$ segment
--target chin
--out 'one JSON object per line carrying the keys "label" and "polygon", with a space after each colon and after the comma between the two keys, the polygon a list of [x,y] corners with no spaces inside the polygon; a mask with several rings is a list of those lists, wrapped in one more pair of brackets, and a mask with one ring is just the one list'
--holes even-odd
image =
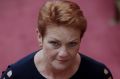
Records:
{"label": "chin", "polygon": [[65,70],[67,67],[63,65],[54,65],[54,68],[57,70]]}
{"label": "chin", "polygon": [[71,64],[67,62],[63,62],[55,61],[52,63],[53,68],[55,68],[57,70],[65,70],[67,68],[69,68],[67,67]]}

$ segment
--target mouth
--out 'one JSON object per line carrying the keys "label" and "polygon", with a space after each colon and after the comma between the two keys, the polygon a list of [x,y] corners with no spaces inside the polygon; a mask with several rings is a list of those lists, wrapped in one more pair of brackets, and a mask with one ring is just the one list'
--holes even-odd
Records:
{"label": "mouth", "polygon": [[67,59],[57,59],[57,61],[63,62],[67,62],[69,60]]}

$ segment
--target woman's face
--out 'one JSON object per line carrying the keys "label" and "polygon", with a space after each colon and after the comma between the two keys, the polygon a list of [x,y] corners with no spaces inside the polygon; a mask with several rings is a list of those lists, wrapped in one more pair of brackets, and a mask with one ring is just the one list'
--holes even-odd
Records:
{"label": "woman's face", "polygon": [[77,30],[70,28],[62,26],[58,27],[54,25],[55,26],[48,26],[46,32],[46,33],[42,41],[42,43],[43,49],[42,47],[44,57],[47,63],[51,65],[53,67],[57,69],[64,69],[70,65],[73,64],[74,59],[75,59],[77,54],[79,50],[80,42],[80,32]]}

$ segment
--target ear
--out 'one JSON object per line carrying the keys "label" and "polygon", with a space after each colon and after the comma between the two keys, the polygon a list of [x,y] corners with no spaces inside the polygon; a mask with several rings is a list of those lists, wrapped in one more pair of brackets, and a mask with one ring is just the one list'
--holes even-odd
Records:
{"label": "ear", "polygon": [[36,29],[37,37],[39,44],[39,45],[41,49],[43,45],[42,44],[43,40],[42,42],[42,36],[38,29]]}

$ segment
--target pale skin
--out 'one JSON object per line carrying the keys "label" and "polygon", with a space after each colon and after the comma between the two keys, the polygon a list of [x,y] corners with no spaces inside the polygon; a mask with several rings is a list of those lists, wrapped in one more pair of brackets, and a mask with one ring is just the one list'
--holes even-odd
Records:
{"label": "pale skin", "polygon": [[80,35],[80,31],[77,30],[70,27],[68,28],[69,27],[64,27],[64,25],[59,27],[55,25],[51,25],[47,26],[47,28],[46,33],[44,37],[43,38],[38,30],[37,32],[38,36],[38,40],[40,44],[41,46],[42,44],[42,49],[38,52],[36,54],[34,58],[34,62],[37,69],[41,75],[48,79],[68,79],[74,75],[77,71],[79,67],[81,59],[79,54],[80,38],[81,40]]}

